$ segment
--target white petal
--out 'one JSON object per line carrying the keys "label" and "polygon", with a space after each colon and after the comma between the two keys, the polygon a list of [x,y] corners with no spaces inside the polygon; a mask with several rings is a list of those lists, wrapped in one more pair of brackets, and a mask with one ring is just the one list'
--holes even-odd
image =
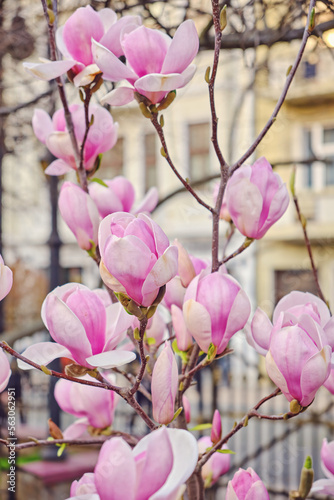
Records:
{"label": "white petal", "polygon": [[[31,361],[40,365],[47,365],[52,361],[57,358],[64,357],[72,358],[72,355],[68,349],[56,343],[50,342],[42,342],[29,346],[21,355],[25,357]],[[35,368],[19,359],[18,359],[18,367],[23,370],[30,370]]]}
{"label": "white petal", "polygon": [[105,352],[92,356],[88,357],[86,360],[90,365],[107,369],[109,368],[121,366],[130,363],[136,359],[136,354],[132,352],[128,351],[115,350],[113,351]]}
{"label": "white petal", "polygon": [[24,69],[35,77],[43,80],[48,81],[58,77],[65,73],[75,65],[77,61],[71,60],[66,60],[62,61],[55,61],[44,63],[31,63],[27,62],[23,64]]}

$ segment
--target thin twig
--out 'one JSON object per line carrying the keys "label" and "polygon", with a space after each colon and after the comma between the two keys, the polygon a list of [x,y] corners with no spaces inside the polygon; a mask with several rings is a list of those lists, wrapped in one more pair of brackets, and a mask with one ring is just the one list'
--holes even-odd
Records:
{"label": "thin twig", "polygon": [[308,14],[301,45],[300,47],[294,63],[286,79],[282,92],[271,116],[266,124],[253,143],[240,159],[231,167],[230,172],[231,174],[243,164],[251,155],[265,136],[275,121],[278,114],[285,100],[288,91],[293,80],[305,50],[308,39],[312,33],[312,29],[310,27],[310,23],[312,12],[315,6],[316,0],[311,0],[310,3]]}
{"label": "thin twig", "polygon": [[151,113],[151,121],[157,132],[163,149],[165,158],[172,170],[181,182],[187,191],[195,198],[197,202],[212,213],[214,212],[214,209],[202,200],[199,196],[193,189],[190,185],[181,175],[176,168],[169,154],[164,134],[162,127],[158,121],[157,113]]}
{"label": "thin twig", "polygon": [[219,266],[223,265],[224,264],[230,260],[234,258],[240,254],[249,247],[254,240],[255,239],[246,238],[242,245],[234,252],[228,256],[224,258],[220,263],[219,261]]}
{"label": "thin twig", "polygon": [[[325,298],[321,289],[318,276],[318,272],[314,262],[312,250],[309,238],[307,233],[306,226],[306,221],[304,217],[301,212],[298,199],[294,189],[293,190],[293,199],[296,210],[298,217],[300,223],[303,231],[305,244],[309,257],[316,286],[317,288],[319,297],[328,305],[328,303]],[[296,169],[294,166],[294,172]]]}
{"label": "thin twig", "polygon": [[[86,445],[99,444],[103,444],[105,440],[115,437],[122,437],[129,445],[134,446],[138,443],[138,439],[131,435],[123,432],[117,431],[111,431],[111,434],[109,435],[86,439],[60,439],[48,440],[50,439],[42,440],[35,440],[22,443],[15,445],[15,450],[18,451],[24,449],[40,446],[48,446],[65,444],[68,446]],[[6,440],[1,439],[0,443],[8,447],[13,445],[12,440],[10,443]]]}
{"label": "thin twig", "polygon": [[296,413],[289,412],[282,415],[264,415],[260,414],[257,410],[265,403],[271,399],[275,397],[282,392],[278,388],[269,395],[263,398],[243,417],[239,423],[235,425],[231,431],[226,435],[215,445],[211,448],[208,452],[201,456],[196,467],[195,472],[200,471],[203,466],[215,452],[228,442],[230,438],[236,434],[239,430],[246,426],[251,418],[256,417],[260,419],[277,420],[287,420],[293,418],[297,416],[304,411],[304,407],[300,412]]}
{"label": "thin twig", "polygon": [[[80,182],[82,189],[88,192],[86,172],[84,170],[83,172],[79,170],[80,164],[80,155],[78,143],[75,135],[73,122],[71,113],[69,108],[65,91],[64,84],[62,77],[58,77],[54,80],[56,80],[58,86],[58,90],[64,111],[64,113],[67,129],[70,137],[73,150],[74,154],[75,161],[77,168]],[[41,0],[42,5],[45,18],[47,22],[48,28],[48,35],[50,50],[51,61],[57,61],[57,52],[55,36],[54,25],[50,22],[50,18],[48,13],[48,9],[46,0]]]}
{"label": "thin twig", "polygon": [[141,361],[141,365],[139,373],[135,381],[135,382],[130,390],[129,394],[133,395],[137,392],[142,381],[144,376],[147,363],[147,359],[145,355],[144,348],[144,341],[143,343],[144,336],[148,321],[147,317],[145,316],[144,318],[140,320],[140,325],[138,345],[139,353]]}

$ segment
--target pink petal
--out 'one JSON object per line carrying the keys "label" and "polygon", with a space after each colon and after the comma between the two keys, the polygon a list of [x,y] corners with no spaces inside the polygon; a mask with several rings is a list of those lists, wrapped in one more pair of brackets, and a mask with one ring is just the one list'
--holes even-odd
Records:
{"label": "pink petal", "polygon": [[197,54],[199,47],[199,39],[195,25],[192,20],[187,20],[180,25],[176,31],[172,41],[169,47],[162,67],[161,72],[165,74],[172,73],[182,73],[189,65]]}
{"label": "pink petal", "polygon": [[171,39],[157,30],[150,29],[142,26],[127,34],[123,37],[122,45],[126,58],[130,66],[138,76],[139,78],[150,73],[160,73]]}
{"label": "pink petal", "polygon": [[6,389],[11,373],[10,366],[8,359],[4,352],[0,349],[0,393]]}
{"label": "pink petal", "polygon": [[135,190],[132,184],[129,180],[122,176],[116,176],[111,181],[107,181],[108,184],[112,189],[122,203],[122,210],[119,211],[130,212],[134,202],[135,196]]}
{"label": "pink petal", "polygon": [[13,273],[11,269],[7,266],[5,265],[4,264],[3,260],[0,254],[0,300],[1,300],[7,296],[10,291],[12,287],[13,281]]}
{"label": "pink petal", "polygon": [[65,73],[70,69],[76,64],[76,60],[66,60],[62,61],[57,61],[42,63],[31,63],[25,62],[23,65],[24,69],[35,77],[42,80],[47,81],[54,79],[60,76]]}
{"label": "pink petal", "polygon": [[102,22],[105,32],[112,26],[117,22],[117,14],[110,8],[106,8],[99,10],[97,13],[99,16]]}
{"label": "pink petal", "polygon": [[[62,357],[72,358],[72,353],[65,347],[56,343],[52,342],[43,342],[41,343],[37,343],[30,346],[22,353],[22,357],[23,356],[37,364],[42,365],[46,365],[55,359]],[[18,367],[23,370],[29,370],[34,369],[32,366],[18,359]]]}
{"label": "pink petal", "polygon": [[88,419],[86,418],[82,418],[77,420],[72,424],[68,427],[67,427],[63,433],[64,440],[65,439],[77,439],[83,436],[87,431],[89,424]]}
{"label": "pink petal", "polygon": [[104,350],[109,351],[115,349],[118,344],[123,338],[127,330],[132,324],[132,316],[126,313],[122,305],[118,301],[118,303],[108,306],[106,310],[107,318],[106,344]]}
{"label": "pink petal", "polygon": [[185,301],[183,308],[183,312],[186,325],[188,329],[202,350],[207,353],[211,342],[212,342],[211,329],[211,321],[210,316],[208,312],[205,307],[201,304],[192,299]]}
{"label": "pink petal", "polygon": [[166,340],[165,345],[154,366],[152,377],[151,389],[152,395],[153,417],[158,423],[167,425],[173,420],[175,400],[178,386],[178,370],[176,360],[170,345]]}
{"label": "pink petal", "polygon": [[48,113],[47,113],[42,109],[35,109],[34,114],[32,120],[32,124],[34,132],[38,140],[44,144],[46,143],[47,138],[54,130],[52,121]]}
{"label": "pink petal", "polygon": [[92,39],[92,47],[93,57],[95,62],[103,73],[103,79],[110,80],[115,82],[124,79],[129,79],[130,82],[137,80],[137,75],[129,68],[118,59],[115,55],[102,45],[96,41]]}
{"label": "pink petal", "polygon": [[316,392],[323,384],[327,379],[330,373],[330,366],[331,350],[330,346],[325,346],[321,351],[317,353],[308,360],[304,366],[301,374],[300,381],[302,394],[303,398],[299,401],[302,406],[308,406],[313,400]]}
{"label": "pink petal", "polygon": [[119,87],[113,90],[100,99],[101,104],[108,104],[112,106],[120,106],[125,105],[129,103],[134,100],[134,89],[129,87]]}
{"label": "pink petal", "polygon": [[86,358],[92,354],[92,348],[83,325],[78,318],[66,304],[55,295],[51,293],[47,296],[45,309],[47,326],[51,336],[55,341],[69,349],[72,354],[70,357],[83,366],[87,366]]}
{"label": "pink petal", "polygon": [[52,154],[58,158],[63,160],[67,164],[75,168],[75,162],[73,149],[71,140],[68,132],[54,132],[48,136],[46,141],[46,145]]}
{"label": "pink petal", "polygon": [[270,337],[273,326],[265,312],[258,307],[256,310],[251,323],[251,326],[248,330],[246,337],[249,344],[256,349],[257,352],[262,355],[265,356],[269,348],[270,341]]}
{"label": "pink petal", "polygon": [[45,174],[50,175],[61,176],[73,170],[73,167],[72,167],[63,160],[59,159],[54,161],[45,169]]}
{"label": "pink petal", "polygon": [[98,462],[95,468],[95,482],[97,490],[100,496],[101,500],[135,500],[136,482],[136,467],[131,448],[123,439],[117,437],[109,440],[104,443],[100,452]]}
{"label": "pink petal", "polygon": [[118,57],[123,56],[123,49],[121,45],[121,38],[123,37],[124,33],[128,33],[139,27],[141,25],[142,21],[140,16],[125,16],[121,18],[111,26],[108,29],[103,37],[101,38],[100,43]]}
{"label": "pink petal", "polygon": [[114,350],[112,351],[105,352],[89,357],[86,361],[92,366],[98,367],[106,369],[117,367],[130,363],[136,359],[136,354],[129,351]]}
{"label": "pink petal", "polygon": [[305,293],[300,291],[293,291],[282,298],[278,303],[275,308],[273,316],[273,323],[275,323],[277,319],[281,312],[285,312],[289,309],[299,306],[310,304],[314,304],[316,307],[320,315],[322,326],[324,326],[330,318],[330,314],[327,305],[318,297],[308,292]]}
{"label": "pink petal", "polygon": [[91,40],[93,38],[98,41],[102,38],[104,31],[103,25],[101,20],[97,13],[89,6],[85,8],[80,8],[75,11],[65,23],[63,31],[63,39],[67,49],[75,60],[80,62],[86,66],[92,63]]}
{"label": "pink petal", "polygon": [[[167,429],[163,427],[154,433],[154,439],[149,440],[146,452],[141,468],[142,472],[140,476],[137,480],[138,482],[136,500],[146,500],[163,486],[167,479],[171,471],[173,464],[173,453]],[[134,456],[137,456],[136,447],[133,451]]]}
{"label": "pink petal", "polygon": [[155,209],[157,204],[159,200],[159,196],[158,191],[156,187],[151,187],[141,202],[133,213],[138,214],[142,212],[146,212],[150,213]]}
{"label": "pink petal", "polygon": [[[135,82],[135,87],[141,94],[143,91],[148,92],[168,92],[182,87],[186,84],[183,76],[179,74],[171,74],[165,75],[156,73],[152,73],[142,77]],[[194,73],[192,71],[192,76]]]}
{"label": "pink petal", "polygon": [[190,348],[193,343],[191,335],[187,328],[183,315],[182,309],[173,304],[171,307],[171,314],[173,326],[176,337],[178,349],[182,351],[186,351]]}
{"label": "pink petal", "polygon": [[156,262],[147,276],[142,288],[143,300],[143,305],[148,306],[152,304],[158,292],[159,288],[172,279],[177,273],[177,259],[178,251],[176,246],[170,246]]}

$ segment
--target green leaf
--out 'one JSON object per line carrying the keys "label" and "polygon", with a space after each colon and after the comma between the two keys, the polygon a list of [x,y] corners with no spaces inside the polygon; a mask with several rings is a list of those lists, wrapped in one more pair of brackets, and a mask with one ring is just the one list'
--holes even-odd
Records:
{"label": "green leaf", "polygon": [[181,357],[183,363],[187,363],[188,361],[188,353],[184,351],[180,351],[178,348],[177,344],[177,340],[175,339],[172,344],[172,346],[174,353]]}
{"label": "green leaf", "polygon": [[149,346],[152,345],[156,344],[156,339],[152,337],[150,337],[146,339],[147,343]]}
{"label": "green leaf", "polygon": [[[222,454],[237,454],[233,451],[228,449],[218,449],[214,451]],[[214,448],[212,447],[210,447],[206,449],[206,452],[208,452]]]}
{"label": "green leaf", "polygon": [[205,424],[201,424],[197,425],[194,427],[190,429],[189,430],[189,431],[193,431],[202,430],[211,429],[212,427],[212,423],[203,423]]}
{"label": "green leaf", "polygon": [[95,178],[91,179],[91,182],[95,182],[107,188],[108,188],[108,185],[101,179],[94,177]]}
{"label": "green leaf", "polygon": [[63,453],[66,447],[66,443],[64,443],[60,445],[59,448],[58,452],[57,453],[57,457],[60,457]]}
{"label": "green leaf", "polygon": [[183,409],[183,407],[180,407],[174,414],[173,418],[170,423],[172,422],[179,416]]}

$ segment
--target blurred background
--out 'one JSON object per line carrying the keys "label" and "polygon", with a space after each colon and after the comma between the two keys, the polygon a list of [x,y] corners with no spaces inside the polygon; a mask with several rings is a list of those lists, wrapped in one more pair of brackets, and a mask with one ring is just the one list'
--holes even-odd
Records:
{"label": "blurred background", "polygon": [[[56,85],[34,79],[22,69],[22,61],[36,62],[39,57],[48,57],[46,26],[40,2],[36,0],[0,0],[0,252],[15,274],[12,292],[0,304],[0,337],[20,352],[32,343],[49,339],[40,317],[41,304],[49,290],[68,282],[81,282],[92,288],[100,286],[100,278],[94,262],[82,251],[57,212],[57,193],[63,179],[45,176],[44,169],[53,160],[32,133],[31,120],[35,107],[41,108],[52,114],[59,106]],[[315,36],[311,36],[294,81],[279,116],[249,162],[264,155],[288,184],[293,166],[297,169],[296,190],[307,226],[322,289],[330,305],[334,306],[334,20],[332,1],[317,2]],[[308,2],[283,0],[226,0],[228,24],[224,32],[216,85],[216,108],[219,119],[219,141],[226,160],[232,164],[245,152],[269,118],[282,90],[288,69],[297,55],[306,20]],[[121,15],[141,14],[147,27],[160,28],[172,36],[176,28],[184,19],[193,18],[200,36],[200,51],[196,59],[197,73],[187,87],[177,92],[177,98],[164,114],[166,139],[171,156],[180,173],[196,188],[207,203],[214,204],[213,193],[219,166],[212,147],[208,90],[204,78],[206,67],[212,66],[214,42],[209,0],[145,1],[91,1],[59,0],[57,24],[61,26],[76,8],[90,4],[96,10],[109,6]],[[180,185],[161,155],[159,140],[149,120],[145,119],[134,103],[111,111],[115,121],[119,122],[119,139],[112,151],[105,154],[98,175],[103,180],[123,175],[133,182],[139,202],[150,187],[158,186],[160,202],[153,215],[172,242],[175,237],[196,257],[211,258],[211,221],[208,214]],[[230,472],[208,494],[208,498],[224,498],[224,486],[239,466],[252,466],[261,476],[274,500],[287,498],[287,491],[298,486],[300,468],[307,454],[313,455],[316,480],[322,477],[319,454],[323,437],[333,440],[333,396],[323,388],[307,413],[291,421],[272,423],[255,421],[231,440],[230,447],[235,451]],[[292,290],[317,292],[300,225],[292,202],[284,217],[245,253],[232,260],[227,267],[248,292],[254,310],[258,305],[270,315],[277,301]],[[193,423],[210,422],[215,407],[220,410],[226,432],[260,399],[273,390],[263,365],[240,333],[232,341],[235,353],[205,370],[190,394]],[[94,468],[97,451],[90,448],[68,451],[62,462],[49,450],[33,449],[19,457],[20,469],[16,496],[6,491],[6,449],[0,449],[0,463],[2,470],[1,498],[59,500],[68,498],[70,481]],[[50,396],[49,377],[34,370],[21,376],[13,364],[13,377],[18,401],[17,434],[20,439],[48,437],[47,419],[50,415],[64,429],[71,421],[69,416],[62,415]],[[142,434],[146,428],[120,402],[113,428]],[[285,413],[288,405],[282,395],[263,409],[267,413]],[[7,437],[6,396],[2,396],[1,437]],[[227,253],[233,252],[244,240],[235,233],[228,243]],[[79,102],[76,90],[69,83],[66,87],[69,102]],[[221,221],[221,247],[225,244],[230,225]],[[105,85],[94,98],[99,98],[111,88]]]}

